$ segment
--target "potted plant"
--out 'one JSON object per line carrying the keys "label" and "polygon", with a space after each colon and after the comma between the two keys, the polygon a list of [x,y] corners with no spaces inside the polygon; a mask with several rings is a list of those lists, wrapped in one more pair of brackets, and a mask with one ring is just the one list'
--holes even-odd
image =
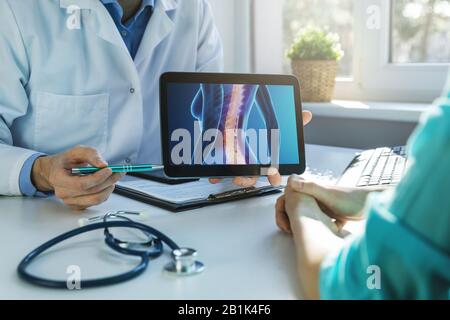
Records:
{"label": "potted plant", "polygon": [[299,35],[288,52],[288,56],[291,60],[293,73],[300,81],[302,92],[301,92],[303,101],[314,102],[329,102],[332,98],[338,67],[338,61],[342,58],[343,54],[339,40],[339,36],[322,29],[313,27],[309,27],[300,31]]}

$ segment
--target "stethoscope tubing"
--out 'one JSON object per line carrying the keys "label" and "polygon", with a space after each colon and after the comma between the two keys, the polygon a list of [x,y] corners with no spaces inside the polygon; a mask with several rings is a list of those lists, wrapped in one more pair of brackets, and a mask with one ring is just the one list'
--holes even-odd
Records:
{"label": "stethoscope tubing", "polygon": [[[102,222],[85,226],[69,231],[54,238],[46,242],[29,253],[20,263],[17,269],[19,277],[28,282],[40,286],[54,288],[67,289],[67,281],[63,281],[47,279],[35,276],[28,272],[27,268],[36,257],[57,244],[81,234],[96,230],[108,228],[125,228],[138,229],[154,236],[166,244],[170,249],[174,250],[179,249],[179,246],[167,236],[159,231],[147,225],[131,221],[110,221],[108,222]],[[94,279],[80,280],[80,284],[81,288],[89,288],[116,284],[130,280],[138,276],[144,272],[149,265],[150,257],[145,251],[137,253],[135,250],[125,250],[122,248],[115,248],[108,243],[110,247],[121,253],[141,257],[141,262],[135,268],[125,273],[109,277]]]}

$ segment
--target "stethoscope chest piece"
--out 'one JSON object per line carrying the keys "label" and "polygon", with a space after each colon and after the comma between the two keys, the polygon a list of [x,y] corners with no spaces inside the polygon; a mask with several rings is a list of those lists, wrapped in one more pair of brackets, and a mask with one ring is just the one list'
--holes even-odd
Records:
{"label": "stethoscope chest piece", "polygon": [[205,267],[203,263],[195,260],[197,255],[197,251],[193,249],[187,248],[181,248],[172,251],[172,256],[174,260],[166,265],[164,269],[167,273],[178,276],[189,276],[199,274],[204,271]]}

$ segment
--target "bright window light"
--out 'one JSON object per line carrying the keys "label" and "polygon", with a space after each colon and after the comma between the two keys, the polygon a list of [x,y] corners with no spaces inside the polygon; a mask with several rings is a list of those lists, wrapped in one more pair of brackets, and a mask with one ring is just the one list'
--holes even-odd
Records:
{"label": "bright window light", "polygon": [[391,51],[391,62],[396,63],[446,63],[450,62],[450,1],[428,0],[393,0],[392,8]]}

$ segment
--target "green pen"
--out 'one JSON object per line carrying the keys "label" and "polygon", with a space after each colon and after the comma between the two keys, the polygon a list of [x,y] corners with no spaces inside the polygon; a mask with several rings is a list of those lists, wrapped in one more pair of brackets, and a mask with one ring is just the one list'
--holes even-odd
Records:
{"label": "green pen", "polygon": [[[159,165],[141,164],[143,165],[127,165],[107,166],[111,169],[113,173],[130,173],[147,172],[165,168]],[[92,174],[101,170],[105,168],[89,167],[83,167],[79,168],[75,168],[71,169],[71,173],[75,175],[83,175]]]}

